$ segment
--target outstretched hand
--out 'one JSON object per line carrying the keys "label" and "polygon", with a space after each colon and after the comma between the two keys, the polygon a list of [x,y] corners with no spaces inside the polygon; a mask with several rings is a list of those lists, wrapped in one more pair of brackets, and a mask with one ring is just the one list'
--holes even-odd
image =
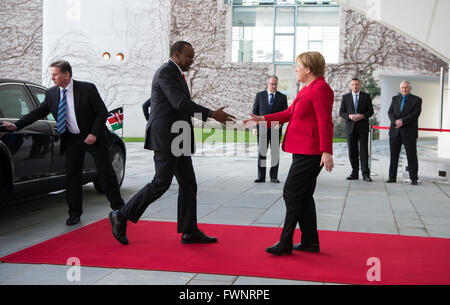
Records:
{"label": "outstretched hand", "polygon": [[237,118],[234,116],[229,114],[222,110],[226,108],[226,106],[224,106],[215,111],[211,111],[210,117],[211,117],[217,121],[224,124],[227,122],[231,122],[235,120]]}
{"label": "outstretched hand", "polygon": [[245,125],[249,124],[250,126],[254,126],[258,124],[260,123],[258,122],[264,122],[265,120],[264,116],[257,116],[253,114],[250,114],[251,118],[244,120],[243,123]]}

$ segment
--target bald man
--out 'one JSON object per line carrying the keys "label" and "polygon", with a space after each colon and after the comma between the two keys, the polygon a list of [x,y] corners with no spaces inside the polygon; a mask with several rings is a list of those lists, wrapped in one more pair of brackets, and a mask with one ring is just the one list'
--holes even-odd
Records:
{"label": "bald man", "polygon": [[401,150],[401,146],[404,145],[407,157],[408,169],[412,185],[417,185],[418,177],[417,139],[418,137],[418,121],[421,111],[422,98],[411,94],[412,87],[409,81],[403,81],[400,85],[400,94],[392,98],[392,102],[388,112],[391,123],[389,132],[390,140],[390,158],[389,179],[385,182],[390,183],[396,183],[399,155]]}

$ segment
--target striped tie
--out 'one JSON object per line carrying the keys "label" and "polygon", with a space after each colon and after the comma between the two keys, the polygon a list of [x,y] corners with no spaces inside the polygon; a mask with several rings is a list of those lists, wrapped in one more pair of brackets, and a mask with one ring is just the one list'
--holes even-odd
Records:
{"label": "striped tie", "polygon": [[66,130],[66,110],[67,100],[66,93],[67,89],[63,89],[63,95],[58,107],[58,111],[57,128],[57,132],[62,135]]}

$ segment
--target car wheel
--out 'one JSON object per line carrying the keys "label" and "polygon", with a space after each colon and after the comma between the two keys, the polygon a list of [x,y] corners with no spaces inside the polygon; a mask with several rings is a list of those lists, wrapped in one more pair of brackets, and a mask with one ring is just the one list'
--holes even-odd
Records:
{"label": "car wheel", "polygon": [[[125,155],[123,150],[117,145],[113,145],[110,150],[110,154],[112,165],[113,168],[117,178],[119,187],[120,188],[123,182],[125,174]],[[100,193],[104,193],[102,186],[98,177],[96,177],[93,181],[94,186],[96,190]]]}

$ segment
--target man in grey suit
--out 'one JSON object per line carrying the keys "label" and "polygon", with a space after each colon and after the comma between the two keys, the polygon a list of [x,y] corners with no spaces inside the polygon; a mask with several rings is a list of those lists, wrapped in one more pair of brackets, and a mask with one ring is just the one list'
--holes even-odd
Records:
{"label": "man in grey suit", "polygon": [[[267,129],[265,125],[259,126],[259,125],[254,128],[254,134],[258,136],[258,177],[255,181],[255,183],[261,183],[265,182],[266,172],[266,157],[269,144],[271,149],[271,155],[270,178],[272,183],[279,183],[278,175],[280,148],[280,143],[282,131],[282,126],[274,127]],[[286,95],[278,91],[277,92],[278,77],[274,75],[268,77],[267,82],[267,89],[256,94],[252,112],[254,115],[261,116],[286,110],[288,108]],[[271,141],[276,139],[275,143]]]}
{"label": "man in grey suit", "polygon": [[235,118],[223,111],[224,107],[214,111],[208,109],[193,102],[183,72],[187,72],[194,61],[195,52],[191,44],[184,41],[178,41],[171,48],[169,61],[161,66],[156,72],[152,82],[151,105],[152,109],[147,125],[145,148],[154,151],[155,173],[153,180],[132,197],[130,201],[122,208],[109,214],[113,235],[121,244],[129,244],[126,235],[126,225],[128,220],[136,224],[147,207],[165,193],[170,186],[174,175],[179,183],[178,206],[178,233],[183,233],[181,242],[185,244],[194,243],[210,243],[217,242],[216,238],[207,236],[197,228],[197,210],[197,185],[191,158],[195,144],[191,117],[199,113],[204,122],[210,117],[222,123],[230,122]]}
{"label": "man in grey suit", "polygon": [[392,102],[388,112],[391,123],[389,132],[390,140],[390,158],[389,179],[385,182],[390,183],[396,183],[399,155],[401,150],[401,146],[404,145],[406,153],[409,173],[412,185],[418,185],[418,168],[417,149],[418,127],[418,120],[421,110],[422,99],[410,93],[412,88],[410,82],[404,80],[400,85],[400,94],[392,98]]}

